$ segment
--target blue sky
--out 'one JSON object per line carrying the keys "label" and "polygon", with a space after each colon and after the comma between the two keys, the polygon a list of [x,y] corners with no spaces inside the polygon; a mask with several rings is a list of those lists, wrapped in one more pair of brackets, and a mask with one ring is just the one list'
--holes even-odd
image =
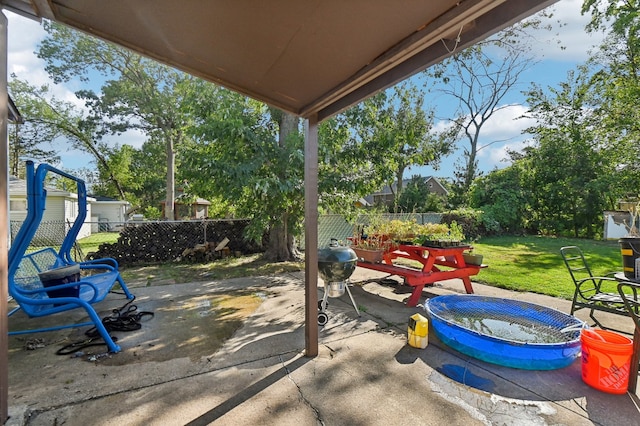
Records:
{"label": "blue sky", "polygon": [[[507,97],[506,102],[509,106],[486,123],[479,153],[480,169],[484,171],[505,167],[506,150],[523,148],[527,137],[520,132],[529,125],[525,120],[513,120],[525,113],[524,98],[520,91],[526,89],[532,81],[544,86],[554,86],[565,79],[567,71],[573,69],[588,58],[588,50],[601,41],[601,37],[588,35],[583,29],[588,19],[580,15],[582,0],[561,0],[553,6],[554,11],[554,20],[559,20],[564,26],[551,32],[542,32],[535,37],[539,42],[535,46],[539,62],[524,74],[522,84]],[[61,85],[54,85],[44,70],[44,64],[34,53],[36,46],[43,38],[45,34],[39,23],[5,11],[9,21],[8,28],[8,54],[9,74],[14,73],[21,79],[26,80],[33,85],[48,84],[53,94],[59,99],[77,104],[79,108],[84,107],[72,93],[83,88],[77,80]],[[57,166],[67,169],[91,168],[92,158],[86,154],[69,149],[65,140],[54,141],[54,147],[60,154],[63,162]],[[404,173],[407,178],[412,174],[432,175],[443,178],[453,176],[453,165],[460,156],[459,151],[443,161],[438,171],[428,167],[417,168]],[[144,135],[131,131],[110,139],[110,143],[140,147],[144,141]],[[431,104],[438,112],[438,117],[448,110],[447,101],[443,99],[436,99]],[[566,48],[562,50],[549,40],[553,36],[557,37]]]}

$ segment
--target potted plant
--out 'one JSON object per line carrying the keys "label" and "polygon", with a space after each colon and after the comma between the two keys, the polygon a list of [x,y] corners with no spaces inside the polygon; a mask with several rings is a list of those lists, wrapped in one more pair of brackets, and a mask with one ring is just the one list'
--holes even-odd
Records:
{"label": "potted plant", "polygon": [[463,257],[466,265],[473,265],[480,266],[482,265],[483,257],[483,255],[474,253],[472,248],[469,252],[467,252],[463,253]]}
{"label": "potted plant", "polygon": [[427,247],[452,247],[461,245],[465,238],[462,227],[454,221],[450,225],[442,224],[432,224],[431,228],[425,229],[425,233],[418,236],[415,240],[416,243]]}
{"label": "potted plant", "polygon": [[351,240],[351,247],[356,254],[358,258],[366,262],[373,263],[378,263],[382,261],[384,253],[390,248],[391,241],[387,239],[383,239],[380,235],[371,234],[371,235],[361,235],[354,236]]}
{"label": "potted plant", "polygon": [[384,215],[370,215],[367,225],[358,225],[354,227],[354,235],[350,239],[352,243],[351,247],[362,260],[374,263],[381,262],[384,253],[395,250],[399,244],[411,244],[417,229],[422,225],[418,225],[415,220],[404,221],[396,219],[391,220],[385,219]]}

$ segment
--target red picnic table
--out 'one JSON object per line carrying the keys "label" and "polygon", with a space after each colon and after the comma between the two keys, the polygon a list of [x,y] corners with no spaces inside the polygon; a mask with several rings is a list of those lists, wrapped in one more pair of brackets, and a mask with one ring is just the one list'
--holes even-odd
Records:
{"label": "red picnic table", "polygon": [[[425,285],[432,285],[436,282],[456,278],[462,279],[467,294],[473,294],[473,287],[469,277],[478,274],[481,268],[487,265],[468,265],[463,256],[464,252],[473,249],[468,245],[448,247],[430,247],[415,245],[398,245],[383,255],[382,263],[374,263],[358,261],[357,266],[403,277],[407,285],[414,287],[413,291],[406,304],[410,307],[416,306],[421,296],[422,291]],[[399,258],[409,259],[419,262],[423,265],[421,269],[416,269],[400,265],[393,264],[393,260]]]}

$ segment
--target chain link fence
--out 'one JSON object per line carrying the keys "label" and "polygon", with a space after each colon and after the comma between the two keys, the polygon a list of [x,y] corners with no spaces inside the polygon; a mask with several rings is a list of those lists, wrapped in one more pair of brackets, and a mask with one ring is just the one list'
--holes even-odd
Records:
{"label": "chain link fence", "polygon": [[[72,254],[76,261],[82,261],[89,255],[94,258],[115,257],[121,264],[152,263],[180,260],[205,261],[210,260],[222,254],[221,250],[215,250],[224,240],[229,239],[224,245],[224,254],[234,255],[260,252],[264,250],[262,242],[256,243],[244,239],[244,230],[249,220],[202,220],[200,221],[131,221],[124,223],[87,222],[92,235],[99,233],[114,233],[114,242],[92,254],[83,252],[77,241]],[[340,215],[320,215],[318,221],[318,247],[327,246],[332,238],[344,241],[354,233],[354,225],[368,224],[369,215],[361,215],[353,222],[349,222]],[[72,224],[61,221],[41,222],[27,251],[31,252],[46,247],[51,247],[58,251]],[[390,220],[414,220],[418,223],[441,223],[442,213],[417,213],[415,214],[384,214],[383,218]],[[13,242],[23,222],[11,221],[10,226],[11,237]],[[304,250],[304,234],[299,241],[300,248]]]}
{"label": "chain link fence", "polygon": [[[352,223],[348,222],[345,218],[340,215],[321,215],[318,219],[318,247],[324,247],[328,245],[333,238],[343,241],[354,235],[354,226],[368,224],[370,215],[361,215]],[[376,215],[376,217],[380,217],[385,220],[389,220],[415,221],[419,224],[432,223],[440,223],[442,219],[442,213],[426,213],[396,214],[389,213],[387,214]],[[300,242],[300,247],[304,249],[304,235]]]}
{"label": "chain link fence", "polygon": [[[71,227],[71,224],[61,221],[42,222],[32,239],[28,252],[34,251],[41,248],[48,247],[59,249],[66,235],[69,231]],[[14,241],[23,222],[21,221],[10,221],[10,229],[11,241]]]}

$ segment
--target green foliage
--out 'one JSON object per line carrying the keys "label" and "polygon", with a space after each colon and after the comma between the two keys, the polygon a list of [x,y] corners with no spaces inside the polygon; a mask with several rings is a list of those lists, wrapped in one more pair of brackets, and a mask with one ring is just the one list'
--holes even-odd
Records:
{"label": "green foliage", "polygon": [[483,211],[465,208],[467,209],[460,209],[447,212],[443,214],[441,222],[449,225],[453,229],[459,228],[468,241],[473,240],[484,234],[485,236],[485,232],[482,222],[482,212]]}
{"label": "green foliage", "polygon": [[[45,85],[39,87],[33,86],[24,81],[18,79],[13,73],[8,84],[8,89],[11,94],[12,98],[24,119],[24,123],[9,124],[8,128],[9,148],[9,171],[10,175],[25,179],[25,167],[24,163],[25,157],[40,162],[44,162],[56,165],[61,160],[55,150],[51,149],[51,141],[61,134],[56,126],[49,125],[47,121],[41,119],[41,117],[51,116],[54,112],[51,104],[45,100],[49,93],[49,88]],[[64,108],[61,113],[65,112]]]}
{"label": "green foliage", "polygon": [[397,181],[398,195],[402,193],[402,184],[405,170],[411,166],[421,166],[430,165],[437,167],[442,156],[448,154],[451,149],[451,143],[446,139],[432,133],[433,121],[433,111],[425,112],[424,104],[425,94],[409,82],[396,85],[387,93],[385,101],[378,110],[376,115],[373,137],[364,143],[366,149],[379,157],[377,163],[387,166],[386,174],[392,173],[393,179],[388,179],[386,184],[390,185]]}
{"label": "green foliage", "polygon": [[615,207],[613,202],[621,192],[616,148],[598,136],[596,129],[601,117],[595,114],[591,103],[590,88],[583,73],[576,75],[570,72],[568,81],[561,84],[559,89],[550,88],[551,96],[546,95],[541,89],[535,88],[529,92],[530,116],[537,120],[537,124],[526,130],[533,135],[536,143],[533,148],[526,151],[519,162],[524,171],[522,184],[532,196],[528,203],[532,211],[530,227],[546,234],[593,238],[601,233],[601,217],[603,209]]}
{"label": "green foliage", "polygon": [[[505,108],[504,99],[519,84],[521,76],[535,63],[535,58],[530,53],[531,36],[526,33],[527,28],[544,28],[543,18],[529,20],[514,25],[479,43],[455,53],[447,59],[424,72],[432,83],[434,91],[443,95],[457,108],[449,120],[446,138],[454,143],[462,142],[462,159],[456,163],[454,174],[455,184],[448,200],[456,207],[468,205],[468,193],[473,180],[480,176],[478,152],[485,147],[480,144],[481,136],[486,123],[499,111]],[[457,50],[455,45],[448,49]]]}
{"label": "green foliage", "polygon": [[470,207],[484,211],[480,219],[486,231],[494,234],[504,232],[515,233],[523,229],[528,215],[527,209],[530,198],[530,194],[523,185],[523,171],[515,164],[504,169],[491,171],[488,175],[477,178],[470,189]]}
{"label": "green foliage", "polygon": [[[107,193],[114,193],[110,183],[116,184],[118,194],[122,198],[128,193],[147,205],[153,205],[158,199],[155,173],[163,172],[165,177],[165,200],[173,200],[177,161],[175,155],[185,141],[185,127],[189,125],[191,120],[184,102],[189,92],[200,83],[198,79],[124,49],[55,23],[45,22],[44,26],[48,35],[38,48],[38,56],[46,62],[46,70],[56,83],[78,78],[84,82],[99,75],[104,79],[100,93],[84,90],[77,92],[77,96],[84,100],[90,111],[83,123],[98,138],[108,134],[119,134],[129,129],[139,130],[155,143],[161,143],[163,147],[164,166],[151,168],[154,172],[134,173],[135,157],[132,152],[116,148],[111,152],[103,147],[96,152],[106,158],[98,164],[101,178],[108,181],[98,187]],[[172,218],[171,206],[165,213]]]}
{"label": "green foliage", "polygon": [[319,143],[321,204],[329,210],[351,216],[354,201],[394,182],[400,182],[397,195],[401,194],[404,171],[411,166],[438,165],[442,157],[451,151],[450,143],[433,131],[433,112],[424,108],[424,93],[412,83],[405,82],[366,100],[320,126],[320,138]]}
{"label": "green foliage", "polygon": [[159,220],[162,218],[162,214],[161,210],[157,207],[151,206],[147,206],[144,210],[144,216],[146,219],[153,220]]}
{"label": "green foliage", "polygon": [[587,28],[588,31],[609,31],[598,52],[588,62],[595,70],[590,81],[590,93],[596,101],[594,108],[599,124],[593,129],[598,138],[606,144],[613,161],[617,163],[618,174],[617,181],[627,194],[635,195],[640,192],[640,160],[637,154],[640,149],[640,56],[640,5],[638,0],[634,0],[622,2],[597,0],[586,0],[583,6],[583,12],[590,12],[592,19]]}
{"label": "green foliage", "polygon": [[261,240],[265,231],[283,224],[289,233],[299,232],[303,215],[303,178],[304,162],[302,137],[297,128],[297,120],[291,122],[288,136],[278,140],[279,126],[285,126],[285,120],[292,118],[274,111],[274,118],[280,122],[270,121],[268,111],[264,105],[224,89],[203,83],[195,90],[189,92],[190,111],[194,119],[193,124],[187,131],[193,140],[185,149],[183,155],[184,176],[189,180],[194,192],[208,198],[217,198],[232,201],[236,215],[251,218],[251,224],[247,231],[254,240]]}

